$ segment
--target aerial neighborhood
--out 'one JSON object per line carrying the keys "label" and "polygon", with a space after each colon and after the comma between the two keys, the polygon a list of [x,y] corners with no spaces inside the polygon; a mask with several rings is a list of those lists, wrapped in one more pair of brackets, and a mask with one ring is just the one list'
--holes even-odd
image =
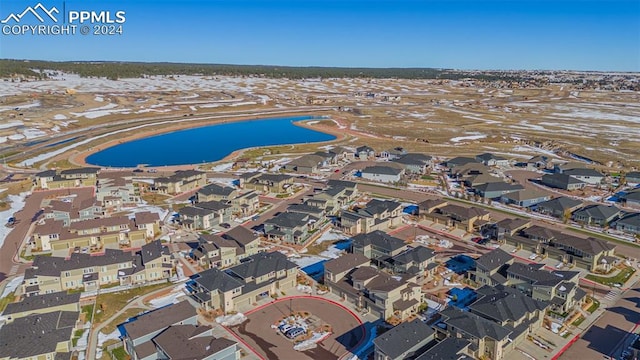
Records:
{"label": "aerial neighborhood", "polygon": [[[637,171],[612,174],[594,163],[567,161],[540,156],[517,160],[493,153],[443,158],[398,148],[378,149],[366,146],[329,148],[267,166],[244,161],[223,172],[200,168],[171,171],[136,171],[93,167],[43,171],[31,175],[32,195],[7,226],[21,232],[26,241],[16,244],[16,268],[24,267],[23,276],[13,277],[1,304],[0,359],[77,359],[81,352],[85,358],[198,359],[285,358],[333,343],[325,351],[336,359],[348,355],[374,359],[514,359],[524,353],[536,359],[553,357],[621,295],[637,275],[638,259],[629,252],[640,240],[640,177]],[[263,346],[264,341],[277,346],[277,353]],[[352,343],[338,340],[344,336],[354,337]],[[38,337],[38,346],[29,346],[32,337]]]}

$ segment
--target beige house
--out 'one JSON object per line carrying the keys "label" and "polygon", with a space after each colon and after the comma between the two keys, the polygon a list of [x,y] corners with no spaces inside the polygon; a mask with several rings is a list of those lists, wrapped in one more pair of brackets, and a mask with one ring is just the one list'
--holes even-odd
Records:
{"label": "beige house", "polygon": [[237,215],[242,217],[250,215],[256,213],[259,209],[260,206],[259,195],[256,191],[249,191],[238,195],[231,200],[232,212]]}
{"label": "beige house", "polygon": [[46,170],[35,175],[34,184],[37,187],[43,189],[54,189],[76,187],[96,186],[97,180],[97,175],[100,171],[100,168],[90,167],[85,168],[77,168],[58,171],[54,170]]}
{"label": "beige house", "polygon": [[71,251],[98,252],[105,249],[115,249],[140,247],[154,238],[155,234],[159,232],[159,218],[157,214],[146,212],[135,215],[134,220],[124,216],[85,220],[70,223],[67,228],[61,220],[45,219],[36,225],[33,232],[33,238],[36,250],[46,252],[51,251],[54,255],[67,256]]}
{"label": "beige house", "polygon": [[154,181],[154,187],[159,192],[165,194],[177,194],[197,189],[206,185],[207,180],[206,177],[206,173],[195,170],[178,170],[172,176],[157,178]]}
{"label": "beige house", "polygon": [[355,234],[366,233],[378,230],[385,230],[400,225],[402,222],[401,217],[403,208],[401,204],[397,202],[389,200],[379,200],[375,199],[368,202],[364,208],[354,208],[350,210],[343,210],[341,213],[340,222],[342,230],[348,234]]}
{"label": "beige house", "polygon": [[293,185],[293,177],[281,174],[273,174],[254,172],[256,173],[251,173],[243,174],[240,178],[240,183],[243,188],[249,190],[254,190],[262,194],[275,193],[285,193],[289,187]]}
{"label": "beige house", "polygon": [[175,271],[173,262],[167,249],[163,247],[160,241],[155,241],[145,245],[138,251],[134,252],[106,249],[103,255],[94,256],[83,253],[72,253],[69,258],[50,256],[36,256],[31,267],[26,270],[23,282],[23,292],[28,295],[46,294],[74,289],[81,289],[87,291],[97,290],[100,286],[113,284],[128,285],[142,284],[153,281],[167,279],[174,275]]}
{"label": "beige house", "polygon": [[197,202],[216,201],[229,201],[237,196],[238,192],[235,188],[223,185],[213,183],[200,188],[196,193]]}
{"label": "beige house", "polygon": [[245,258],[243,262],[224,271],[212,268],[192,276],[192,281],[187,283],[187,289],[192,299],[199,303],[205,310],[219,309],[226,313],[233,311],[242,311],[250,308],[260,299],[267,297],[280,291],[286,291],[296,286],[296,277],[298,266],[287,259],[285,255],[278,252],[260,253]]}
{"label": "beige house", "polygon": [[191,257],[199,263],[203,268],[224,268],[238,264],[242,258],[254,255],[258,252],[260,238],[250,230],[239,225],[222,235],[200,235],[200,245],[192,251]]}

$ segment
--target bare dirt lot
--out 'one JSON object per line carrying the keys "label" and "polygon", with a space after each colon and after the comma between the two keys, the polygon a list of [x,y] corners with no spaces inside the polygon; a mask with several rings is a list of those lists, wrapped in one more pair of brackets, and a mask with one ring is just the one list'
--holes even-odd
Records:
{"label": "bare dirt lot", "polygon": [[[364,337],[365,330],[357,316],[341,305],[322,298],[310,297],[288,297],[256,309],[246,314],[248,320],[241,325],[231,329],[261,356],[266,359],[336,359],[358,345]],[[302,352],[294,351],[293,343],[270,326],[274,324],[284,316],[290,315],[292,311],[306,311],[321,319],[333,328],[333,334],[328,338],[320,343],[317,348]]]}

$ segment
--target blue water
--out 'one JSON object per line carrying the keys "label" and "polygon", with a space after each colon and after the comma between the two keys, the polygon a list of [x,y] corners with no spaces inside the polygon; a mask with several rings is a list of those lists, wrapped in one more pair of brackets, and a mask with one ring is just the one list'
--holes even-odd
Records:
{"label": "blue water", "polygon": [[134,167],[139,165],[156,166],[193,164],[217,161],[237,150],[250,147],[329,141],[335,139],[335,136],[294,125],[296,121],[314,119],[312,116],[252,120],[219,124],[167,133],[120,144],[103,150],[91,155],[86,159],[87,163],[101,166],[124,167]]}

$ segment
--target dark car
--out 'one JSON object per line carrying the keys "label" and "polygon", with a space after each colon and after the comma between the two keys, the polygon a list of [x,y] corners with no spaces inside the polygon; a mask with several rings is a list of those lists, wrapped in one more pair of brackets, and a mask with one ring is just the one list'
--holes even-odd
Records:
{"label": "dark car", "polygon": [[145,172],[141,169],[134,169],[133,172],[136,173],[140,173]]}
{"label": "dark car", "polygon": [[481,237],[474,237],[470,240],[476,243],[478,243],[482,240],[484,239]]}
{"label": "dark car", "polygon": [[232,226],[230,224],[226,223],[221,223],[220,226],[226,229],[228,229]]}

